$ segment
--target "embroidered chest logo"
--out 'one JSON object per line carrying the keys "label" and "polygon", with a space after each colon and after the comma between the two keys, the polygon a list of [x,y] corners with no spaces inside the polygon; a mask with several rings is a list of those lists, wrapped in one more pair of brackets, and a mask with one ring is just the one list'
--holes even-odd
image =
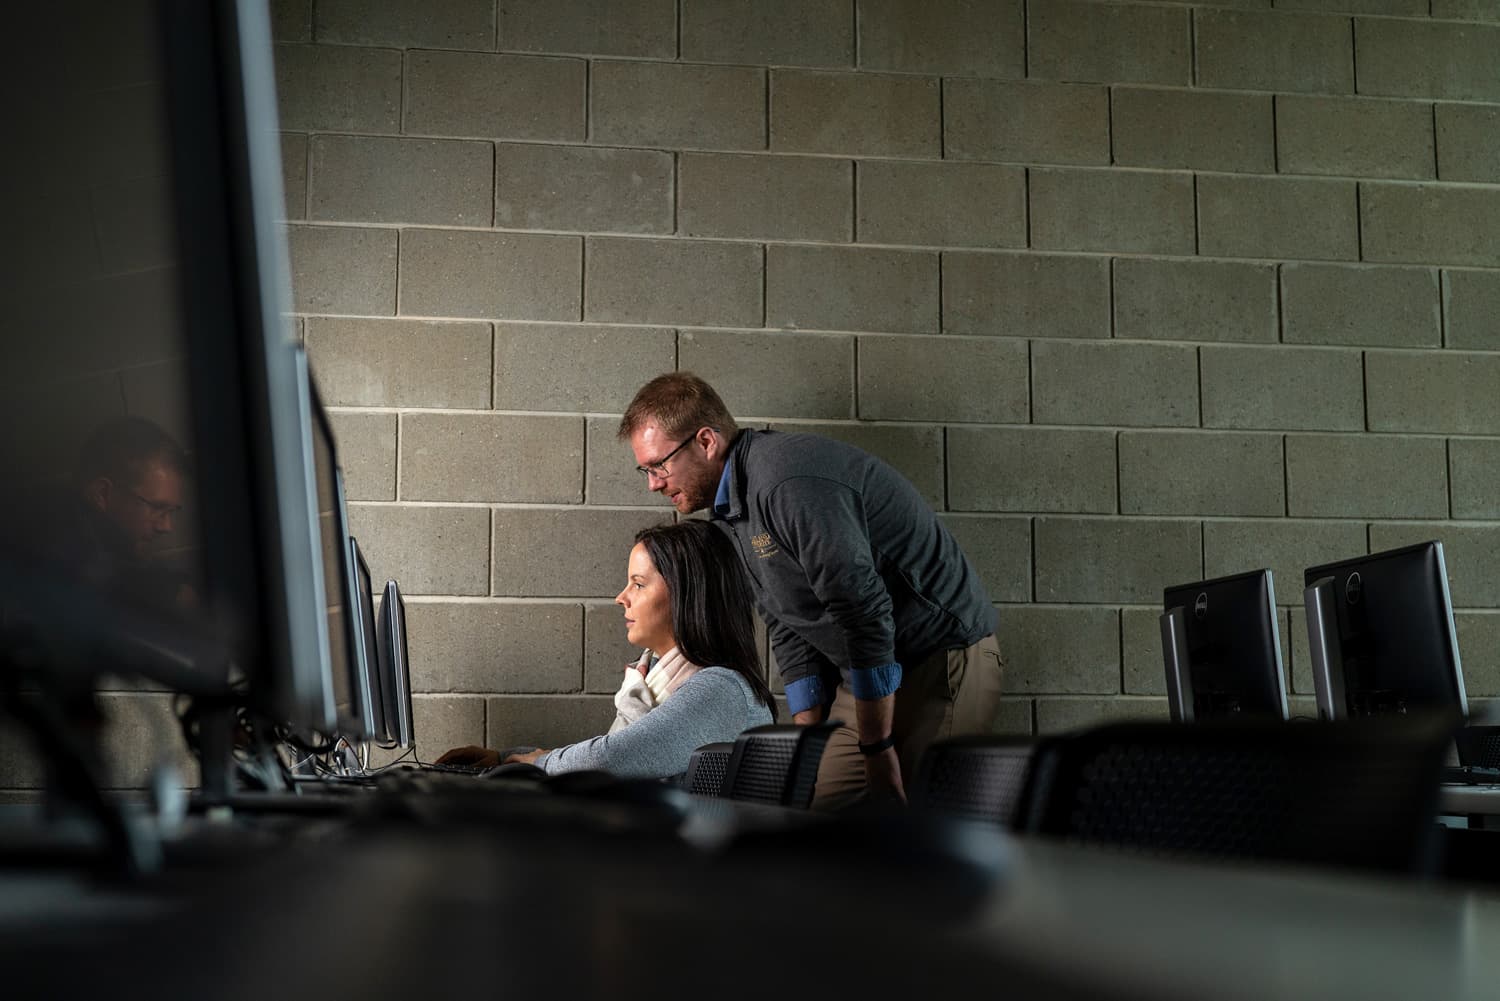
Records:
{"label": "embroidered chest logo", "polygon": [[779,552],[779,547],[775,541],[769,533],[763,533],[752,536],[750,542],[758,558],[766,559],[775,555]]}

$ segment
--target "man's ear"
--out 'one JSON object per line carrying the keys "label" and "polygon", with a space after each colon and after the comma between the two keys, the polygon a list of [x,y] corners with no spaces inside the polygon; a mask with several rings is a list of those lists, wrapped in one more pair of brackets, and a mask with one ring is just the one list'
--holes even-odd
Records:
{"label": "man's ear", "polygon": [[83,496],[90,507],[102,513],[107,509],[113,490],[113,483],[108,477],[100,476],[87,482],[83,489]]}
{"label": "man's ear", "polygon": [[708,458],[712,460],[723,459],[727,453],[728,443],[722,434],[709,427],[704,427],[699,429],[696,436],[699,444],[703,447]]}

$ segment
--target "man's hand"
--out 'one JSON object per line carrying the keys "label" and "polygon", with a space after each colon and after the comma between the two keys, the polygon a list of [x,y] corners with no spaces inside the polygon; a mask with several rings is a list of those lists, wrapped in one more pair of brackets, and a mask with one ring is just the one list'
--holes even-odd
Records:
{"label": "man's hand", "polygon": [[897,804],[904,807],[907,802],[901,775],[899,760],[896,749],[892,747],[876,754],[865,756],[869,800],[872,804]]}
{"label": "man's hand", "polygon": [[548,749],[542,749],[538,748],[530,752],[507,755],[503,763],[507,764],[514,763],[520,763],[535,764],[540,757],[548,753]]}
{"label": "man's hand", "polygon": [[500,763],[500,757],[498,751],[475,745],[469,745],[448,750],[436,760],[435,764],[482,767],[492,767]]}
{"label": "man's hand", "polygon": [[824,712],[822,707],[814,707],[794,714],[793,721],[796,725],[803,726],[813,725],[822,722],[824,717]]}

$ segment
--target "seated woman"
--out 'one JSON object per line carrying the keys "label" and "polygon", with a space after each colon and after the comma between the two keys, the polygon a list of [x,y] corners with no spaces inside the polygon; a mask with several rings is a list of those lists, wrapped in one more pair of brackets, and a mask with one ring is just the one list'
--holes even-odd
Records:
{"label": "seated woman", "polygon": [[[608,733],[559,748],[509,755],[504,762],[531,762],[551,774],[582,770],[603,770],[624,777],[667,778],[685,773],[692,751],[707,743],[730,741],[746,729],[775,721],[776,703],[761,674],[753,633],[751,599],[737,556],[723,534],[707,522],[696,520],[642,529],[629,556],[627,584],[614,601],[623,608],[629,643],[647,649],[640,661],[626,667],[626,677],[616,698],[617,718]],[[499,752],[472,746],[446,752],[438,763],[500,764]]]}

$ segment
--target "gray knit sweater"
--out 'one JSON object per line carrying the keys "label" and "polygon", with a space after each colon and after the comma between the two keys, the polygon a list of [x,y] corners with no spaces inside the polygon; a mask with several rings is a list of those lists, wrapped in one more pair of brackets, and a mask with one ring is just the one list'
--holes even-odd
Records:
{"label": "gray knit sweater", "polygon": [[685,773],[692,752],[703,744],[731,741],[745,729],[773,722],[769,711],[738,672],[718,666],[701,668],[665,701],[622,730],[548,751],[535,763],[549,774],[590,769],[603,770],[624,777],[667,778]]}

